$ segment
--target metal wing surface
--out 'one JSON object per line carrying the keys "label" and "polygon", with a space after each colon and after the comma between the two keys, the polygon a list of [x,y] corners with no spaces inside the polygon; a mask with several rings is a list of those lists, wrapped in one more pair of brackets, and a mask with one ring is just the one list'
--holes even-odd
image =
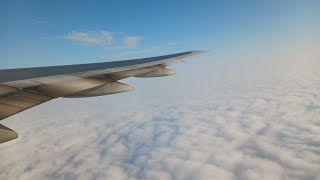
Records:
{"label": "metal wing surface", "polygon": [[[74,98],[98,96],[106,95],[129,91],[133,89],[131,86],[119,82],[119,80],[130,77],[140,77],[145,78],[166,76],[175,74],[175,71],[165,68],[169,66],[192,56],[202,53],[204,51],[189,51],[180,53],[154,57],[138,59],[119,61],[98,63],[58,66],[42,67],[15,69],[8,69],[0,70],[0,120],[1,120],[28,109],[41,104],[55,98],[62,97]],[[17,133],[10,129],[0,124],[0,143],[5,142],[18,137]]]}

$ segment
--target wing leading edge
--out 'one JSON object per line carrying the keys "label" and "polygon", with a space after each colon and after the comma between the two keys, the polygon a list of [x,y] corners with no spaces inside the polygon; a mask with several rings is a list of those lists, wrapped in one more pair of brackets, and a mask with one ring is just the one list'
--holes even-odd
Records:
{"label": "wing leading edge", "polygon": [[[29,68],[0,70],[0,120],[4,119],[18,113],[58,97],[69,97],[73,98],[98,96],[111,94],[129,91],[134,89],[130,86],[117,81],[130,77],[158,77],[171,75],[176,73],[174,71],[166,68],[168,66],[176,63],[192,56],[202,53],[204,51],[189,51],[180,53],[148,58],[100,63],[72,65]],[[18,137],[16,132],[0,124],[0,144]]]}

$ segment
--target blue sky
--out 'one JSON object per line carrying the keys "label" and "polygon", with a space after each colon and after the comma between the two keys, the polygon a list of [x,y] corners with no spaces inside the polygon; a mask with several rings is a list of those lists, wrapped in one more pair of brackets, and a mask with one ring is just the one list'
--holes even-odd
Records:
{"label": "blue sky", "polygon": [[312,34],[319,30],[318,16],[320,17],[319,1],[203,1],[88,1],[12,1],[0,1],[0,68],[11,68],[65,64],[85,63],[116,60],[165,54],[196,49],[202,49],[227,53],[237,51],[244,47],[255,46],[262,42],[272,39],[275,44],[285,36]]}

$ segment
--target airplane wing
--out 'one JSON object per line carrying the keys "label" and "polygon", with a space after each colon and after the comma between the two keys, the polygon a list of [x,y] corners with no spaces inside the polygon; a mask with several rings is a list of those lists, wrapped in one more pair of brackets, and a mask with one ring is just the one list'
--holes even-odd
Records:
{"label": "airplane wing", "polygon": [[[129,91],[133,89],[131,86],[119,82],[119,80],[130,77],[142,77],[142,78],[166,76],[175,74],[175,71],[165,68],[168,66],[183,60],[186,58],[202,53],[204,51],[190,51],[179,53],[155,57],[139,59],[99,63],[85,64],[57,66],[15,69],[8,69],[0,70],[0,121],[13,115],[58,97],[74,98],[99,96]],[[0,124],[0,144],[18,137],[17,133],[10,129]]]}

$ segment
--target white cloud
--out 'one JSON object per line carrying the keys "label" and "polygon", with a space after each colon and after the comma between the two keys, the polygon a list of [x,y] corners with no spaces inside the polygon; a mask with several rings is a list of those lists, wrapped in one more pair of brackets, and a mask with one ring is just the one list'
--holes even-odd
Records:
{"label": "white cloud", "polygon": [[98,45],[103,43],[103,41],[102,36],[96,34],[92,34],[87,32],[81,32],[73,31],[64,36],[65,39],[74,41],[86,44],[94,45]]}
{"label": "white cloud", "polygon": [[108,45],[112,45],[114,42],[114,37],[112,32],[106,31],[100,31],[100,33],[102,37],[102,39],[104,39]]}
{"label": "white cloud", "polygon": [[83,44],[92,45],[96,45],[105,47],[118,49],[118,48],[122,49],[123,48],[130,48],[138,46],[142,39],[143,39],[142,36],[125,36],[124,33],[118,33],[109,31],[101,30],[97,32],[90,32],[72,31],[63,36],[62,38],[68,40],[74,41]]}
{"label": "white cloud", "polygon": [[[20,136],[18,140],[1,145],[2,159],[0,166],[0,179],[162,179],[305,179],[319,179],[320,159],[320,127],[317,119],[320,115],[319,102],[315,99],[319,96],[320,88],[319,83],[320,73],[308,73],[264,81],[253,88],[244,88],[235,86],[220,87],[222,91],[214,88],[214,80],[211,85],[206,85],[210,92],[197,94],[189,93],[180,97],[181,93],[169,93],[168,87],[162,87],[162,91],[148,95],[141,91],[104,97],[84,99],[66,99],[53,101],[26,112],[13,117],[5,124],[19,132]],[[311,103],[315,108],[311,111],[307,108]],[[205,88],[197,83],[193,85],[198,88]],[[149,90],[154,89],[152,84]],[[158,81],[153,84],[162,83]]]}
{"label": "white cloud", "polygon": [[142,39],[142,37],[140,36],[128,36],[124,37],[123,41],[126,46],[129,47],[135,47],[139,44]]}

